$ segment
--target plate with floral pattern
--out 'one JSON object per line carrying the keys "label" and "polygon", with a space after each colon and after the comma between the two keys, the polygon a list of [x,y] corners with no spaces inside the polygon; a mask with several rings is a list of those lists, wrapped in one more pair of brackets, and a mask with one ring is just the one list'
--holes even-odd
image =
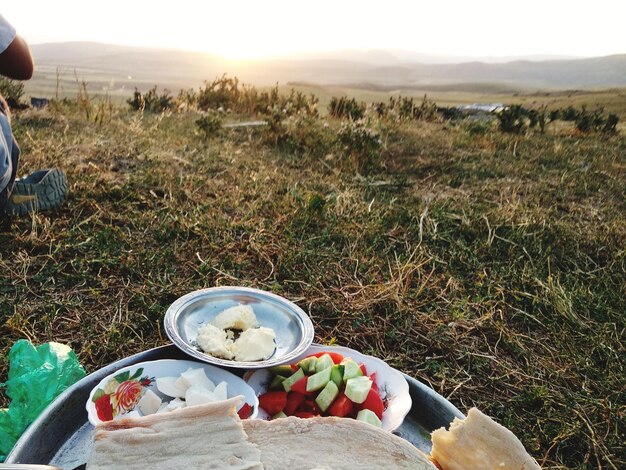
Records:
{"label": "plate with floral pattern", "polygon": [[249,418],[256,417],[258,409],[258,399],[253,389],[239,377],[221,368],[205,363],[185,360],[164,359],[140,363],[120,369],[101,380],[99,384],[93,388],[89,396],[86,406],[89,421],[94,425],[126,416],[135,416],[140,413],[137,404],[147,390],[151,390],[165,402],[173,400],[173,398],[162,393],[156,388],[156,379],[160,377],[177,377],[190,369],[203,369],[207,377],[216,385],[222,382],[227,382],[227,398],[243,395],[244,399],[238,410],[250,410]]}

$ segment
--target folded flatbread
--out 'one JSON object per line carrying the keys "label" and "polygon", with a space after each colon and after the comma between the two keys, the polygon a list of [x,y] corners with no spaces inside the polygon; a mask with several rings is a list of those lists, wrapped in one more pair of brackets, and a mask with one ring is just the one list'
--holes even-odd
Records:
{"label": "folded flatbread", "polygon": [[309,469],[393,469],[436,470],[435,466],[429,461],[428,457],[407,441],[388,432],[369,424],[351,419],[326,417],[303,419],[290,417],[271,421],[255,420],[243,420],[243,426],[249,441],[257,445],[261,451],[261,460],[266,470],[281,470],[286,468]]}
{"label": "folded flatbread", "polygon": [[96,425],[93,450],[87,465],[88,470],[115,469],[165,469],[283,469],[287,468],[308,469],[392,469],[437,470],[426,455],[404,440],[369,424],[350,419],[332,418],[301,419],[293,417],[271,421],[253,420],[240,420],[235,410],[242,396],[225,401],[185,408],[167,413],[151,415],[145,417],[120,419]]}
{"label": "folded flatbread", "polygon": [[184,408],[167,413],[157,414],[136,418],[125,418],[96,425],[94,436],[94,447],[86,468],[91,470],[106,469],[142,469],[161,469],[165,470],[186,469],[230,469],[251,470],[263,469],[258,448],[248,440],[235,410],[242,397],[236,397],[225,401]]}
{"label": "folded flatbread", "polygon": [[536,462],[526,451],[519,439],[509,430],[494,421],[476,408],[471,408],[468,413],[466,418],[461,420],[455,418],[447,432],[444,427],[432,432],[432,446],[431,457],[445,470],[540,470],[540,466]]}

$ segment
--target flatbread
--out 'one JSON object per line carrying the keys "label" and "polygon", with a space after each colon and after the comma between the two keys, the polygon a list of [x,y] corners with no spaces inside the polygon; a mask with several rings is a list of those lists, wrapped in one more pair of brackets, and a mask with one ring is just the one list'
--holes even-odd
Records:
{"label": "flatbread", "polygon": [[249,441],[257,445],[261,451],[261,460],[266,470],[281,470],[287,468],[348,470],[357,469],[387,469],[437,470],[428,457],[407,441],[388,432],[369,424],[351,419],[326,417],[302,419],[290,417],[270,421],[256,420],[243,420],[243,426]]}
{"label": "flatbread", "polygon": [[455,418],[451,424],[448,432],[443,427],[432,432],[432,446],[431,457],[445,470],[540,470],[540,466],[526,451],[519,439],[509,430],[494,421],[476,408],[471,408],[468,413],[466,418],[461,420]]}
{"label": "flatbread", "polygon": [[260,451],[256,446],[248,442],[235,408],[243,397],[237,397],[224,401],[184,408],[171,412],[136,418],[125,418],[97,425],[94,434],[94,447],[87,465],[88,470],[151,469],[164,470],[187,469],[220,469],[261,470]]}

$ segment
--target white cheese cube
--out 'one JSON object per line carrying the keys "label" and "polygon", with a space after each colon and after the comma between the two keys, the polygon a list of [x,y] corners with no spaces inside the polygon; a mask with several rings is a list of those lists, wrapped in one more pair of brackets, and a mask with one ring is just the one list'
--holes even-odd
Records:
{"label": "white cheese cube", "polygon": [[193,385],[188,388],[185,397],[186,402],[188,406],[194,406],[217,401],[216,397],[214,393],[201,386],[197,385]]}
{"label": "white cheese cube", "polygon": [[141,412],[144,416],[156,413],[160,407],[162,403],[162,399],[151,390],[147,389],[144,394],[141,398],[138,403],[138,407]]}
{"label": "white cheese cube", "polygon": [[156,377],[156,385],[158,390],[165,395],[172,397],[177,397],[181,398],[185,396],[185,390],[179,387],[176,383],[179,377]]}
{"label": "white cheese cube", "polygon": [[228,386],[227,382],[223,381],[222,380],[215,388],[213,392],[215,396],[218,401],[225,400],[227,399],[227,386]]}
{"label": "white cheese cube", "polygon": [[207,377],[204,368],[191,369],[191,368],[181,374],[181,379],[185,384],[186,389],[194,385],[199,385],[212,392],[215,388],[215,384]]}

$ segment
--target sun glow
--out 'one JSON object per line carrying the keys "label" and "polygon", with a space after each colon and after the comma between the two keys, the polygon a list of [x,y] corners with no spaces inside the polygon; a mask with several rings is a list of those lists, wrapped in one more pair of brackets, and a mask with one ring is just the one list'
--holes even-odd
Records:
{"label": "sun glow", "polygon": [[109,0],[100,4],[96,12],[78,0],[58,0],[54,2],[21,0],[4,4],[1,12],[31,44],[46,42],[84,41],[202,51],[234,59],[259,59],[299,52],[350,49],[392,49],[434,54],[485,56],[536,54],[601,55],[626,52],[626,39],[622,24],[626,6],[612,0],[596,0],[592,6],[577,0],[528,0],[520,6],[498,0],[432,0],[428,2],[354,0],[303,2],[280,0],[232,0],[228,2]]}

